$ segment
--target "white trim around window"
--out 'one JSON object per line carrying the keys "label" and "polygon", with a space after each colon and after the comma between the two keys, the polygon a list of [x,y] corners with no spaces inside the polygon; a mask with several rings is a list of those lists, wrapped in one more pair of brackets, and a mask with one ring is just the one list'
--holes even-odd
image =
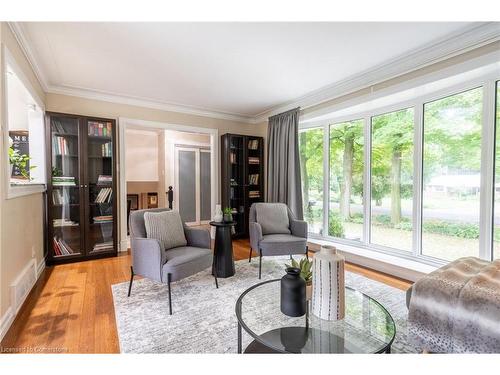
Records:
{"label": "white trim around window", "polygon": [[[496,82],[500,80],[499,69],[477,76],[469,80],[417,96],[409,100],[403,100],[397,103],[365,111],[338,116],[333,112],[324,119],[315,121],[307,120],[298,124],[301,130],[323,128],[324,135],[323,158],[324,185],[323,198],[324,205],[323,216],[323,226],[328,229],[329,205],[330,196],[329,185],[330,172],[329,167],[329,135],[330,125],[362,119],[364,120],[364,151],[363,220],[363,237],[361,241],[356,241],[328,236],[326,229],[323,236],[311,233],[309,235],[315,242],[327,241],[336,243],[343,247],[357,248],[366,251],[366,255],[373,251],[383,253],[434,267],[444,265],[447,261],[422,254],[422,233],[423,151],[423,128],[424,104],[480,87],[483,88],[481,144],[481,163],[480,220],[479,257],[491,261],[493,257],[493,227],[494,181],[495,173],[494,168],[495,146]],[[395,249],[370,243],[371,221],[371,120],[374,116],[404,109],[413,107],[414,113],[413,185],[413,202],[412,221],[413,225],[412,252]],[[401,87],[408,88],[407,82]]]}
{"label": "white trim around window", "polygon": [[[3,164],[0,168],[4,178],[4,183],[5,199],[11,199],[33,194],[42,193],[46,190],[45,180],[43,183],[29,183],[11,184],[10,179],[10,166],[8,162],[9,136],[8,106],[7,71],[7,67],[10,67],[15,74],[19,79],[30,94],[32,98],[40,109],[42,113],[42,117],[44,116],[45,108],[43,101],[38,95],[31,83],[17,63],[13,56],[6,46],[3,44],[1,45],[2,51],[1,70],[3,77],[1,90],[3,94],[2,97],[3,103],[1,136],[3,145],[3,154],[1,159]],[[38,167],[45,169],[45,162]],[[40,141],[45,145],[44,135]],[[41,134],[45,134],[44,129]],[[45,159],[45,149],[43,153]]]}

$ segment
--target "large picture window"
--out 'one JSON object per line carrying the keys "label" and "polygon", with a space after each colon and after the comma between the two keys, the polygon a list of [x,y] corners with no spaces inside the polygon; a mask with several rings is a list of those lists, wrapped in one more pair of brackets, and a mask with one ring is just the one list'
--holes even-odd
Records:
{"label": "large picture window", "polygon": [[324,132],[323,128],[316,128],[300,131],[299,137],[299,146],[302,186],[304,219],[309,223],[309,232],[317,234],[323,234],[323,140],[323,136]]}
{"label": "large picture window", "polygon": [[421,86],[384,97],[373,96],[367,100],[328,114],[322,112],[314,118],[307,116],[300,131],[300,150],[305,219],[309,224],[309,232],[339,244],[349,244],[361,251],[377,251],[438,266],[461,257],[473,256],[485,259],[500,259],[500,83],[497,70],[488,70],[475,78],[464,78],[463,84],[457,83],[457,75],[450,79],[450,87],[441,81],[439,89],[432,85]]}
{"label": "large picture window", "polygon": [[328,230],[328,236],[361,241],[363,233],[363,168],[364,164],[363,155],[364,138],[363,133],[363,119],[347,122],[330,125],[329,130],[329,164],[330,176]]}
{"label": "large picture window", "polygon": [[482,88],[478,88],[424,104],[424,133],[422,215],[422,254],[451,261],[464,256],[479,256],[479,233],[481,162]]}
{"label": "large picture window", "polygon": [[371,158],[371,243],[407,251],[412,251],[412,239],[413,163],[414,112],[411,108],[401,110],[372,117],[371,122],[372,145]]}

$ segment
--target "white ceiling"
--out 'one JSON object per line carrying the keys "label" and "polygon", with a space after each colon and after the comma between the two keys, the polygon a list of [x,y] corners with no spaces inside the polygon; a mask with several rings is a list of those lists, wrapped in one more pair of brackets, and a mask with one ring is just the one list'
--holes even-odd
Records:
{"label": "white ceiling", "polygon": [[322,88],[339,82],[458,33],[471,27],[470,23],[244,23],[23,23],[19,24],[31,54],[46,85],[53,88],[76,89],[182,106],[251,118]]}

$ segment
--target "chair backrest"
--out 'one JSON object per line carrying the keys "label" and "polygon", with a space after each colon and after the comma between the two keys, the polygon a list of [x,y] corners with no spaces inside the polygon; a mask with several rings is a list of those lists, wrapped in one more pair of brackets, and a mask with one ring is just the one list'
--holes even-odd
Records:
{"label": "chair backrest", "polygon": [[[263,205],[276,204],[274,203],[264,203],[261,202],[257,203],[253,203],[250,208],[249,215],[249,223],[254,222],[258,222],[257,217],[256,206],[259,205]],[[287,205],[287,210],[289,222],[296,219],[294,215],[291,211]]]}
{"label": "chair backrest", "polygon": [[135,210],[130,213],[129,222],[129,230],[131,238],[147,238],[144,218],[144,214],[147,212],[157,212],[170,211],[170,208],[155,208],[153,209],[149,209]]}

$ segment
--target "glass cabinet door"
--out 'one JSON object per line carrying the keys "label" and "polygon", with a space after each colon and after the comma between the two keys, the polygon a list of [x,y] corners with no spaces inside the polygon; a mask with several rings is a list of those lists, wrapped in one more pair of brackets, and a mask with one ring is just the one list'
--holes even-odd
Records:
{"label": "glass cabinet door", "polygon": [[235,234],[238,235],[245,232],[245,223],[244,208],[245,202],[244,200],[245,196],[244,161],[244,137],[230,136],[230,143],[229,159],[230,167],[229,171],[230,185],[230,191],[229,202],[232,213],[233,219],[236,223],[235,228]]}
{"label": "glass cabinet door", "polygon": [[113,201],[115,198],[115,193],[113,190],[113,175],[115,171],[113,169],[113,123],[104,121],[87,120],[87,140],[86,179],[89,185],[85,188],[88,202],[88,222],[87,243],[88,254],[94,254],[104,252],[114,251],[114,246],[113,242],[114,234],[114,222]]}
{"label": "glass cabinet door", "polygon": [[83,244],[81,228],[82,210],[80,198],[80,169],[79,156],[80,152],[79,145],[79,119],[62,116],[60,117],[51,117],[50,125],[51,135],[51,147],[52,168],[51,175],[52,183],[51,196],[52,202],[50,216],[53,228],[51,242],[54,258],[75,256],[82,252]]}

